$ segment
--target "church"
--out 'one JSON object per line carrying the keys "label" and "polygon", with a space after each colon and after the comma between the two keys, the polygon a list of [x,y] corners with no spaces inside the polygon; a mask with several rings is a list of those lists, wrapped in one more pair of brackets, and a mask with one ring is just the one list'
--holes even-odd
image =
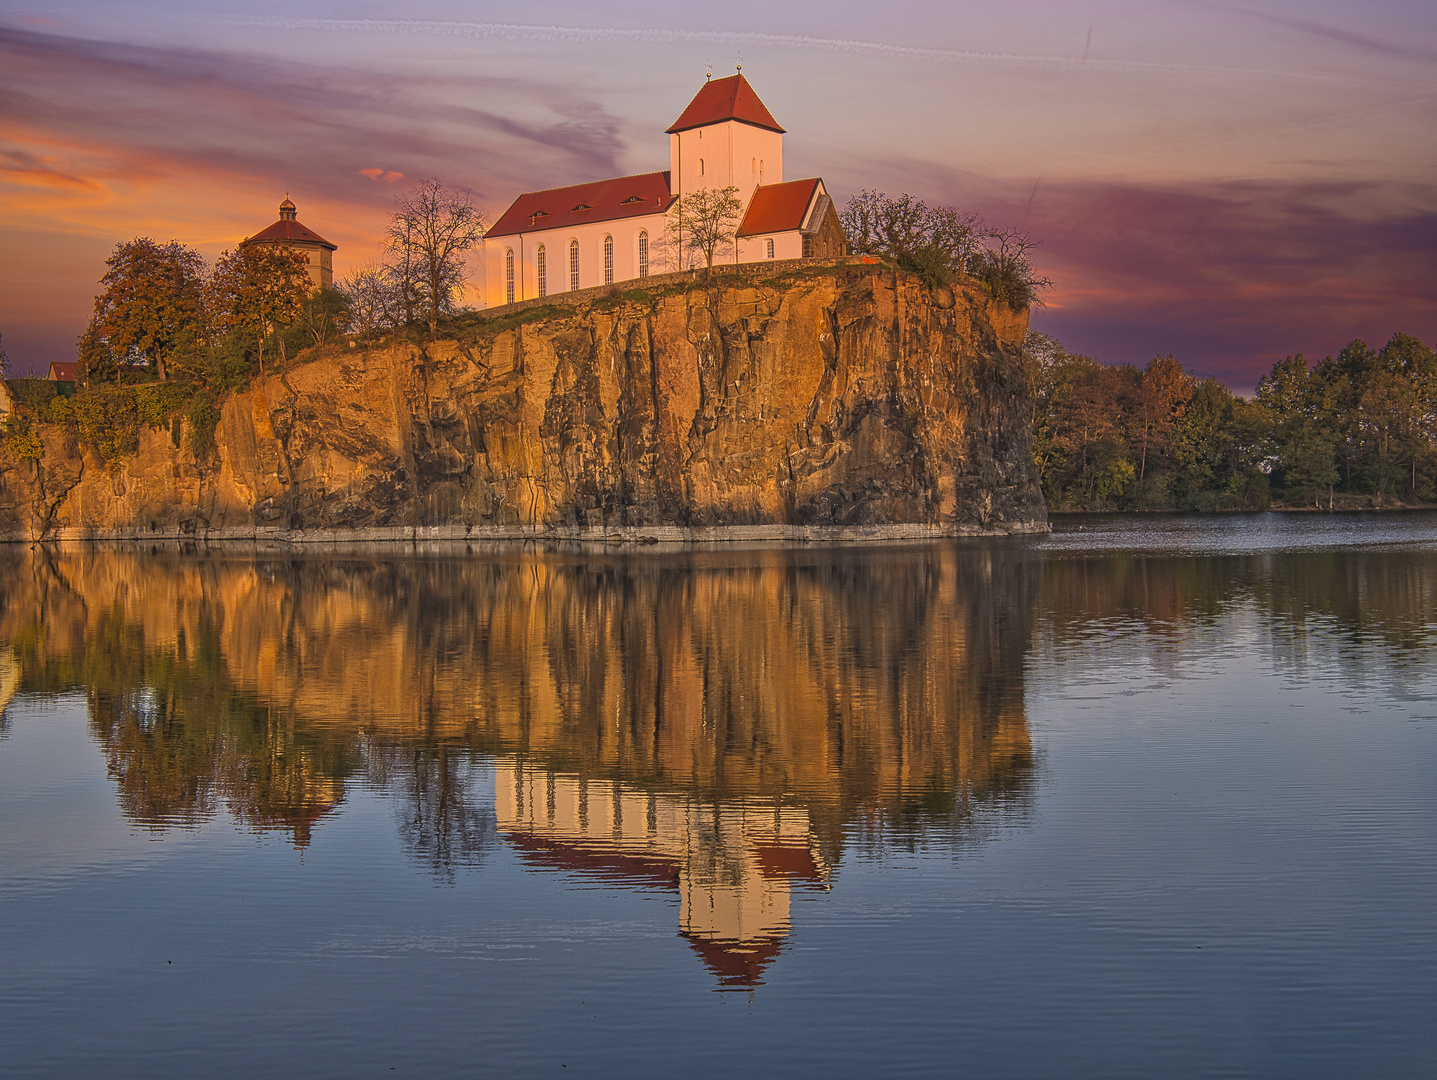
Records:
{"label": "church", "polygon": [[783,130],[741,73],[706,82],[668,130],[670,169],[521,194],[486,233],[482,250],[485,306],[490,307],[692,267],[703,261],[691,251],[679,254],[667,233],[667,211],[678,198],[701,189],[736,188],[742,212],[735,239],[715,252],[715,265],[844,255],[848,247],[834,206],[820,177],[784,182],[782,155]]}

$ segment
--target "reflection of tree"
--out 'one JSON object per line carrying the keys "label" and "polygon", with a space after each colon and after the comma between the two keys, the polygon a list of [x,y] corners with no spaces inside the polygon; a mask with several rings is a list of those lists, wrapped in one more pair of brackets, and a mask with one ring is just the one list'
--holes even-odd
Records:
{"label": "reflection of tree", "polygon": [[451,752],[446,746],[415,745],[377,749],[375,753],[383,757],[385,775],[391,790],[402,798],[396,808],[400,836],[413,859],[428,866],[436,877],[453,882],[457,868],[477,866],[494,838],[494,810],[491,800],[481,805],[475,801],[472,771],[475,761],[473,754]]}
{"label": "reflection of tree", "polygon": [[[1235,603],[1252,604],[1266,625],[1278,664],[1304,667],[1316,636],[1337,644],[1336,652],[1323,662],[1339,664],[1358,685],[1374,677],[1404,680],[1406,673],[1431,664],[1434,655],[1431,613],[1437,609],[1437,553],[1413,550],[1379,551],[1300,551],[1204,558],[1131,554],[1094,558],[1050,560],[1044,564],[1042,610],[1051,645],[1068,648],[1117,631],[1137,629],[1157,638],[1182,636],[1196,628],[1215,627]],[[1372,664],[1373,649],[1380,650],[1383,663]]]}

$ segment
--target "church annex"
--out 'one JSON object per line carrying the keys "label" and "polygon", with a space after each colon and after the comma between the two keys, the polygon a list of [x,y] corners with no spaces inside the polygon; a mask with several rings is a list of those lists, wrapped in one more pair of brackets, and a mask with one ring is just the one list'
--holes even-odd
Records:
{"label": "church annex", "polygon": [[715,252],[715,264],[844,255],[847,245],[837,214],[821,178],[783,181],[782,144],[784,132],[741,73],[706,83],[669,129],[670,169],[521,194],[486,234],[483,249],[485,305],[491,307],[695,266],[694,257],[686,253],[682,266],[666,235],[666,213],[675,200],[698,189],[735,187],[743,210],[735,242]]}

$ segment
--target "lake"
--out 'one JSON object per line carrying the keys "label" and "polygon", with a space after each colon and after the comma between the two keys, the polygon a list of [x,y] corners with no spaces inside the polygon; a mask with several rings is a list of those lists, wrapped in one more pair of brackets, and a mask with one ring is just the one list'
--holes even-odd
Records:
{"label": "lake", "polygon": [[1049,537],[903,545],[600,549],[529,545],[331,551],[0,546],[0,1075],[136,1077],[645,1076],[1326,1077],[1432,1075],[1437,1034],[1437,514],[1064,517]]}

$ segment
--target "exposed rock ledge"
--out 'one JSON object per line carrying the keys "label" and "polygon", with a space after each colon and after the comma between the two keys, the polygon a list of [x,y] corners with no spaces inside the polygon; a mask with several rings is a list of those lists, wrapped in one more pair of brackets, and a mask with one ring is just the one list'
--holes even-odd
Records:
{"label": "exposed rock ledge", "polygon": [[911,276],[850,261],[676,280],[460,318],[437,340],[329,348],[225,401],[214,460],[199,463],[166,432],[143,431],[138,453],[106,467],[62,430],[46,430],[40,462],[0,458],[0,535],[12,540],[185,539],[301,542],[498,540],[542,537],[627,542],[915,539],[934,536],[1044,531],[1047,518],[1030,452],[1030,391],[1017,354],[1028,318],[991,304],[975,283],[931,293]]}

